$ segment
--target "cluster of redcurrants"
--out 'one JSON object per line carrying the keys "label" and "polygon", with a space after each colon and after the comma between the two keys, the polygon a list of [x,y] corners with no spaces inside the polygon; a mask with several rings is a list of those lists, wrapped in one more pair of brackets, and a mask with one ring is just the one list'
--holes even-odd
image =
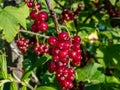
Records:
{"label": "cluster of redcurrants", "polygon": [[18,47],[22,53],[26,53],[28,50],[29,44],[29,40],[24,39],[26,38],[20,37],[22,38],[18,38],[20,39],[16,41],[16,43]]}
{"label": "cluster of redcurrants", "polygon": [[42,5],[39,3],[37,3],[33,0],[25,0],[25,4],[26,3],[28,7],[32,9],[29,16],[30,18],[30,19],[34,20],[34,22],[31,27],[33,32],[36,32],[34,33],[41,31],[42,32],[46,32],[48,29],[48,24],[46,22],[48,18],[48,13],[44,11],[39,11],[42,9]]}
{"label": "cluster of redcurrants", "polygon": [[107,12],[110,17],[110,18],[115,17],[120,17],[120,8],[119,8],[116,6],[111,5],[111,4],[108,0],[104,0],[104,8]]}
{"label": "cluster of redcurrants", "polygon": [[49,48],[48,45],[44,44],[36,44],[34,47],[34,52],[38,55],[43,54],[41,55],[48,53]]}
{"label": "cluster of redcurrants", "polygon": [[116,9],[110,9],[112,10],[107,10],[108,13],[110,17],[120,17],[120,10]]}
{"label": "cluster of redcurrants", "polygon": [[76,16],[78,16],[81,10],[82,6],[81,4],[78,4],[78,9],[77,7],[76,11],[73,12],[69,10],[65,9],[63,10],[62,15],[62,19],[66,21],[75,20],[76,18]]}
{"label": "cluster of redcurrants", "polygon": [[[22,37],[20,37],[16,42],[16,43],[18,47],[22,53],[27,53],[28,49],[30,45],[33,45],[34,48],[33,48],[35,53],[38,55],[42,55],[48,53],[49,48],[48,45],[44,44],[39,44],[33,41],[28,40]],[[35,44],[33,44],[33,43],[34,43]]]}
{"label": "cluster of redcurrants", "polygon": [[74,36],[71,40],[67,32],[62,32],[58,34],[58,37],[51,36],[48,40],[48,42],[51,47],[49,51],[49,53],[52,57],[52,61],[49,64],[49,72],[52,73],[55,71],[56,73],[56,78],[58,82],[62,88],[62,90],[68,90],[73,87],[73,83],[72,85],[74,78],[74,69],[70,67],[71,65],[74,66],[79,66],[82,59],[80,45],[79,45],[81,41],[81,38],[78,36]]}

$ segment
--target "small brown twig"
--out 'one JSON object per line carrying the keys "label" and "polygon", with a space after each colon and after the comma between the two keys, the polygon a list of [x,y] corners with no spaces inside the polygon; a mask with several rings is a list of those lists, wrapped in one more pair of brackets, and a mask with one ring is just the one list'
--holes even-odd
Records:
{"label": "small brown twig", "polygon": [[9,67],[10,71],[17,70],[22,72],[19,68],[15,67],[8,66],[8,69]]}
{"label": "small brown twig", "polygon": [[22,32],[34,35],[39,36],[46,38],[49,38],[49,36],[44,35],[37,33],[36,33],[29,31],[21,29],[20,28],[19,32]]}
{"label": "small brown twig", "polygon": [[56,14],[53,9],[51,2],[51,0],[46,0],[46,2],[47,4],[52,17],[56,28],[57,33],[58,35],[61,31],[61,28],[60,28]]}

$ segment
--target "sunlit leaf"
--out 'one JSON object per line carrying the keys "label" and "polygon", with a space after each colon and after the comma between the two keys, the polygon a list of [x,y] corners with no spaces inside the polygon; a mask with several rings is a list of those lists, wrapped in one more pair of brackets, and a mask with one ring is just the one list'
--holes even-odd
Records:
{"label": "sunlit leaf", "polygon": [[27,6],[23,6],[19,8],[14,7],[10,6],[9,6],[5,8],[1,11],[0,12],[0,26],[3,30],[3,35],[4,33],[5,39],[9,42],[11,42],[14,38],[18,32],[19,26],[22,25],[26,30],[26,17],[27,17],[29,13],[29,8],[28,10]]}
{"label": "sunlit leaf", "polygon": [[36,89],[37,90],[58,90],[52,87],[45,86],[41,86]]}

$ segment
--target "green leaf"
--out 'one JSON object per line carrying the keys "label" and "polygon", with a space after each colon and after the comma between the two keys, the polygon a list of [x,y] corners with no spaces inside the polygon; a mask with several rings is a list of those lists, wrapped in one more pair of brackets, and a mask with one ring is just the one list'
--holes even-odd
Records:
{"label": "green leaf", "polygon": [[116,2],[116,0],[109,0],[112,5],[114,6]]}
{"label": "green leaf", "polygon": [[106,66],[111,67],[118,68],[116,69],[120,70],[120,59],[119,61],[120,57],[120,44],[114,44],[116,45],[112,44],[114,45],[110,45],[106,47],[102,47],[98,49],[97,50],[97,56],[96,56],[98,60],[98,62]]}
{"label": "green leaf", "polygon": [[120,8],[120,0],[115,4]]}
{"label": "green leaf", "polygon": [[42,67],[45,63],[51,59],[51,56],[48,54],[41,56],[36,63],[32,66],[31,70],[32,70],[37,67],[41,66]]}
{"label": "green leaf", "polygon": [[91,82],[97,84],[95,83],[100,83],[104,82],[105,78],[105,76],[103,72],[104,72],[104,69],[102,65],[95,63],[92,62],[90,63],[86,66],[83,68],[81,68],[77,69],[78,82],[79,81],[86,81]]}
{"label": "green leaf", "polygon": [[13,83],[10,83],[10,90],[18,90],[17,84],[15,82],[11,82]]}
{"label": "green leaf", "polygon": [[27,90],[27,87],[26,86],[22,86],[21,90]]}
{"label": "green leaf", "polygon": [[58,90],[52,87],[45,86],[41,86],[36,89],[37,90]]}
{"label": "green leaf", "polygon": [[0,85],[0,90],[3,90],[4,86],[5,85]]}
{"label": "green leaf", "polygon": [[23,6],[19,8],[14,7],[10,6],[9,6],[5,8],[0,12],[0,26],[3,30],[3,35],[4,33],[5,39],[9,42],[11,42],[14,38],[18,32],[19,27],[19,23],[21,25],[26,29],[26,17],[28,16],[29,10],[27,7],[28,6]]}
{"label": "green leaf", "polygon": [[30,70],[25,73],[22,78],[22,80],[27,79],[31,74],[34,69],[40,66],[41,67],[48,61],[51,59],[51,56],[47,54],[42,56],[41,56],[30,69]]}
{"label": "green leaf", "polygon": [[106,82],[109,83],[113,83],[120,84],[120,80],[117,78],[113,76],[109,77],[111,76],[106,76]]}
{"label": "green leaf", "polygon": [[7,78],[7,65],[5,56],[6,55],[0,54],[0,79],[5,78]]}

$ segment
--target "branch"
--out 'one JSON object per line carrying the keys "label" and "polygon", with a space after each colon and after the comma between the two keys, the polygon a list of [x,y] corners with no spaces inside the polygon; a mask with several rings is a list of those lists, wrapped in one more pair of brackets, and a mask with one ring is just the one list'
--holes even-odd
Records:
{"label": "branch", "polygon": [[29,31],[21,29],[20,28],[19,32],[22,32],[34,35],[39,36],[46,38],[49,38],[49,36],[44,35],[37,33],[36,33]]}
{"label": "branch", "polygon": [[93,12],[90,14],[89,15],[83,22],[84,23],[95,14],[101,10],[104,6],[101,7],[97,9]]}
{"label": "branch", "polygon": [[17,83],[21,83],[21,84],[26,86],[32,90],[34,90],[34,89],[26,80],[22,81],[13,73],[14,80],[15,78],[17,81]]}
{"label": "branch", "polygon": [[35,83],[39,85],[40,83],[37,77],[34,73],[35,72],[32,72],[32,76],[34,79],[35,80],[32,79]]}
{"label": "branch", "polygon": [[8,66],[8,67],[10,70],[11,71],[17,70],[22,72],[19,68],[15,67]]}
{"label": "branch", "polygon": [[46,0],[46,2],[48,6],[49,10],[54,21],[54,22],[56,29],[58,35],[61,31],[58,21],[56,14],[53,9],[51,2],[51,0]]}

